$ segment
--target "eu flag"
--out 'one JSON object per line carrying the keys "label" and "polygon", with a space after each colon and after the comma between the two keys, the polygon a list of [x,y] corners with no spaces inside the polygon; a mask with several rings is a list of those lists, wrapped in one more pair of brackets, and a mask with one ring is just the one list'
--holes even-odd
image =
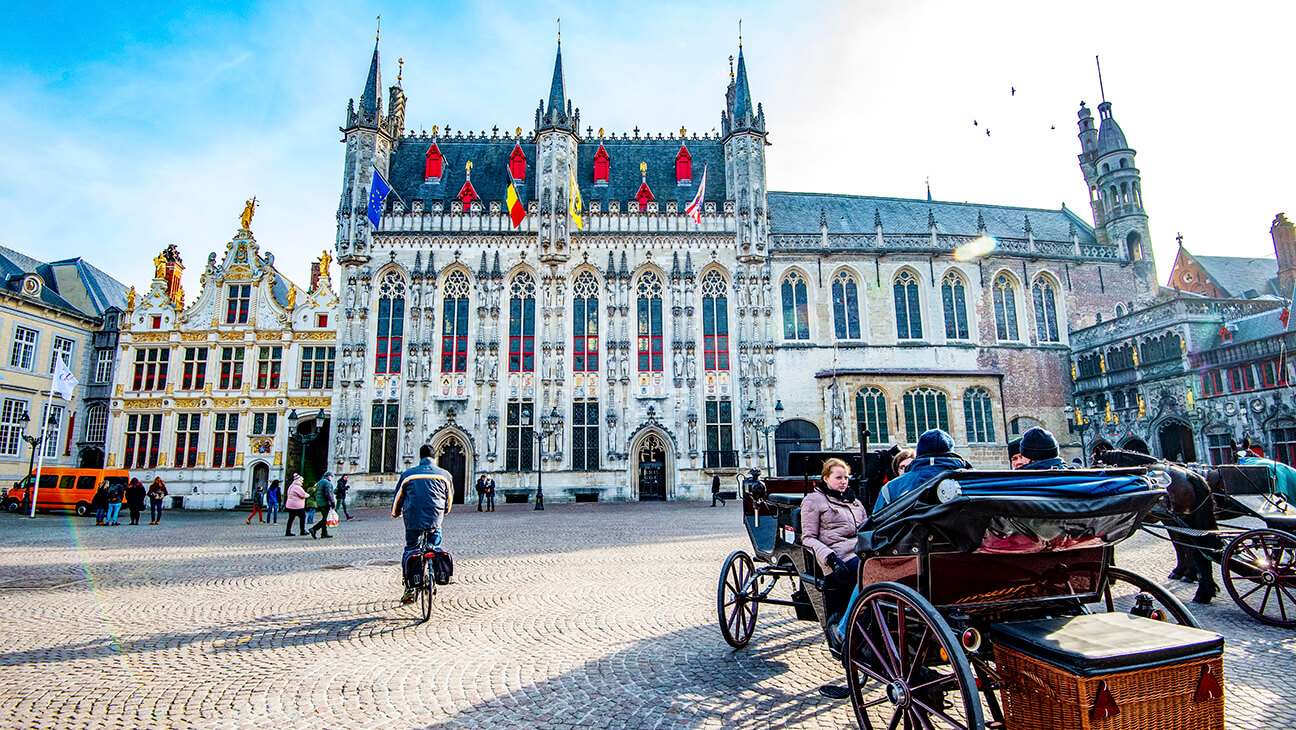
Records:
{"label": "eu flag", "polygon": [[391,187],[375,167],[368,202],[367,217],[376,230],[379,226],[384,200],[391,191]]}

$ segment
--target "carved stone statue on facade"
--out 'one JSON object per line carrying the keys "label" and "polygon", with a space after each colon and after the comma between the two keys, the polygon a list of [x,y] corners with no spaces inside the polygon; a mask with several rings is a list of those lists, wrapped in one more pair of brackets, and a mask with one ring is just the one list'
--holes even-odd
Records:
{"label": "carved stone statue on facade", "polygon": [[360,436],[358,430],[353,430],[350,441],[350,449],[349,453],[354,457],[358,457],[360,453]]}
{"label": "carved stone statue on facade", "polygon": [[487,435],[487,452],[490,454],[496,454],[496,438],[497,430],[496,426],[492,424],[493,425],[488,426]]}

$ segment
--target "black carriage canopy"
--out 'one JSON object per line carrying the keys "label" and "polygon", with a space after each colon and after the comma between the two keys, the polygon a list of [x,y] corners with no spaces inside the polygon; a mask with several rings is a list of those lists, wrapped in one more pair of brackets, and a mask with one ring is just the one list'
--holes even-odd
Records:
{"label": "black carriage canopy", "polygon": [[938,475],[874,513],[860,528],[856,553],[863,557],[915,554],[921,550],[936,552],[1044,553],[1113,544],[1131,536],[1148,512],[1164,495],[1164,490],[1152,487],[1143,468],[1101,470],[1052,470],[1045,472],[953,470]]}

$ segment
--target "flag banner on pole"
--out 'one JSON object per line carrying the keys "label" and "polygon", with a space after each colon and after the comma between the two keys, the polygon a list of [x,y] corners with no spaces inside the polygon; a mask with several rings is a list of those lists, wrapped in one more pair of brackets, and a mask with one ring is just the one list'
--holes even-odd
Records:
{"label": "flag banner on pole", "polygon": [[686,208],[685,214],[693,219],[695,223],[699,224],[703,206],[703,200],[705,193],[707,174],[707,167],[704,165],[704,173],[701,179],[697,193],[693,199]]}
{"label": "flag banner on pole", "polygon": [[513,228],[518,228],[525,218],[526,214],[525,208],[520,200],[515,187],[514,182],[510,179],[506,194],[506,204]]}
{"label": "flag banner on pole", "polygon": [[74,388],[78,385],[78,381],[66,365],[63,358],[57,358],[51,388],[51,392],[66,400],[71,400]]}
{"label": "flag banner on pole", "polygon": [[380,223],[383,205],[386,197],[391,191],[391,187],[375,167],[371,185],[371,189],[368,201],[367,216],[373,227],[377,229]]}
{"label": "flag banner on pole", "polygon": [[578,229],[583,230],[583,221],[582,217],[583,201],[578,187],[576,177],[574,160],[570,168],[570,181],[569,212]]}

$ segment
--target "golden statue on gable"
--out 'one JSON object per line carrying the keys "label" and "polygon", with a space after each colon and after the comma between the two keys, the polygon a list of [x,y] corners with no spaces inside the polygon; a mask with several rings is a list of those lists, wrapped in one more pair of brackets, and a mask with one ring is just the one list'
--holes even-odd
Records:
{"label": "golden statue on gable", "polygon": [[287,309],[295,309],[296,303],[297,288],[290,284],[287,295]]}
{"label": "golden statue on gable", "polygon": [[128,313],[133,312],[137,295],[135,287],[131,286],[126,292],[127,301],[126,304],[126,310]]}
{"label": "golden statue on gable", "polygon": [[250,231],[250,224],[254,214],[257,203],[256,195],[254,197],[246,201],[244,209],[240,217],[241,229]]}
{"label": "golden statue on gable", "polygon": [[155,279],[164,279],[166,272],[166,261],[163,254],[160,254],[153,259],[155,266]]}
{"label": "golden statue on gable", "polygon": [[322,253],[319,259],[319,273],[321,278],[331,278],[329,271],[332,259],[326,250],[321,252]]}

